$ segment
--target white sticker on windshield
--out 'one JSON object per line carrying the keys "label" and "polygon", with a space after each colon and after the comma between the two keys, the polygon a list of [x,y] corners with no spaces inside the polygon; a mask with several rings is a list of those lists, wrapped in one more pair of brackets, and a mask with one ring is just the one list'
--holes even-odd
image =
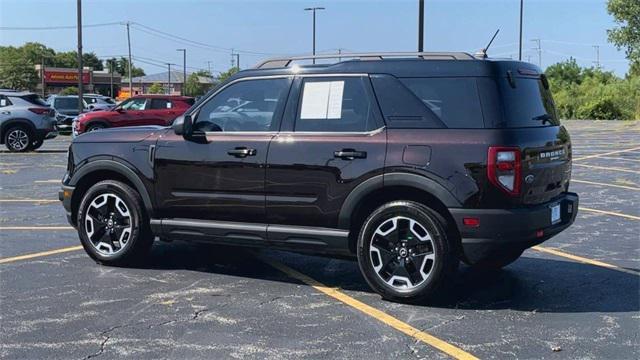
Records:
{"label": "white sticker on windshield", "polygon": [[300,118],[303,119],[340,119],[341,117],[343,95],[344,81],[330,81],[328,82],[306,82],[304,87]]}

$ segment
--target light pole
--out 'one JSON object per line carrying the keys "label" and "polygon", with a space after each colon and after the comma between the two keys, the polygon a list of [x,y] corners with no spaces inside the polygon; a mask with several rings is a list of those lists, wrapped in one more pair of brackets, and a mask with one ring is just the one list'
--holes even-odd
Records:
{"label": "light pole", "polygon": [[523,1],[525,0],[520,0],[520,9],[519,36],[519,55],[518,60],[521,61],[522,59],[522,47],[523,27]]}
{"label": "light pole", "polygon": [[171,95],[171,63],[167,63],[168,69],[168,79],[167,94],[170,95]]}
{"label": "light pole", "polygon": [[[319,10],[325,10],[325,8],[323,7],[309,7],[311,8],[306,8],[303,10],[308,11],[312,11],[313,15],[313,32],[312,34],[313,38],[312,55],[315,56],[316,54],[316,11]],[[313,58],[313,64],[315,64],[315,58]]]}
{"label": "light pole", "polygon": [[181,89],[181,95],[185,95],[185,86],[187,77],[186,76],[186,49],[177,49],[177,51],[182,51],[183,53],[183,81]]}
{"label": "light pole", "polygon": [[82,19],[81,0],[77,0],[77,42],[78,76],[78,114],[82,113],[84,109],[83,102],[83,76],[82,41]]}
{"label": "light pole", "polygon": [[419,0],[419,9],[418,30],[418,52],[423,52],[424,48],[424,0]]}

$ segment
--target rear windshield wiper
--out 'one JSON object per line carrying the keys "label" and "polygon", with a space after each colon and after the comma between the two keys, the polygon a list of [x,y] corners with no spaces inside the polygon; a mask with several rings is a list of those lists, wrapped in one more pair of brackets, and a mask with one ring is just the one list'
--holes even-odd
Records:
{"label": "rear windshield wiper", "polygon": [[542,115],[536,116],[531,119],[533,120],[542,121],[542,123],[543,125],[548,122],[549,124],[553,124],[552,123],[553,118],[548,114],[544,114]]}

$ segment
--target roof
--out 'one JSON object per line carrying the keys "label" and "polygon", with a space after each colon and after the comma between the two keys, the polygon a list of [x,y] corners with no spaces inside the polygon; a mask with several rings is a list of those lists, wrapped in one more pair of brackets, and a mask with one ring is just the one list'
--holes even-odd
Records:
{"label": "roof", "polygon": [[[132,78],[132,83],[166,83],[169,79],[169,71],[153,74],[137,77]],[[184,75],[182,71],[173,71],[172,69],[170,83],[175,84],[182,84],[184,81]],[[203,84],[213,84],[213,79],[205,76],[198,76],[199,82]],[[128,83],[128,78],[122,78],[122,83]],[[188,78],[192,73],[187,73]]]}

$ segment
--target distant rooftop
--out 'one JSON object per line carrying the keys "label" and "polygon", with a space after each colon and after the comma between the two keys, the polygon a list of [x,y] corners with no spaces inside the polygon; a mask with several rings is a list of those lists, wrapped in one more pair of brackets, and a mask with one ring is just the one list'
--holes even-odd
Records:
{"label": "distant rooftop", "polygon": [[[162,83],[166,84],[168,80],[168,71],[154,74],[131,78],[133,83]],[[184,83],[183,71],[171,71],[171,75],[170,82],[173,84],[180,84]],[[199,82],[203,84],[213,84],[213,79],[209,77],[203,76],[198,76]],[[128,83],[128,78],[122,78],[122,84]],[[188,78],[192,73],[187,73]]]}

